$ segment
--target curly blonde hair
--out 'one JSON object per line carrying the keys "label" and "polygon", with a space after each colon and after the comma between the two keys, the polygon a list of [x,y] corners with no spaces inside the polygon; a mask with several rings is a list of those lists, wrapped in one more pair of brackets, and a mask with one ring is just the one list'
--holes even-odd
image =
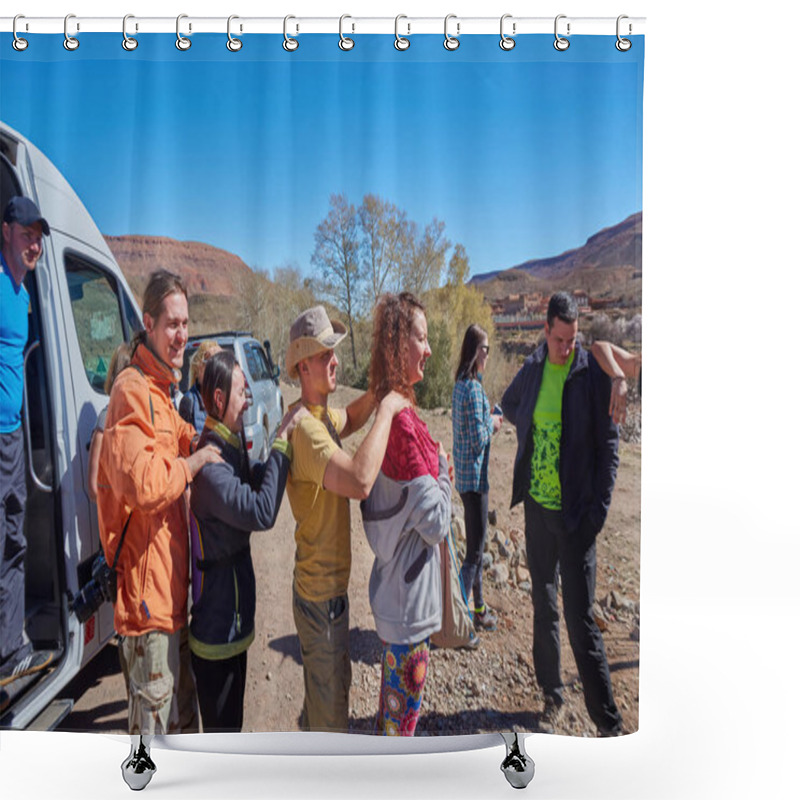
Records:
{"label": "curly blonde hair", "polygon": [[193,386],[197,381],[200,368],[209,358],[222,349],[216,340],[208,339],[203,340],[192,357],[190,363],[190,367],[189,386]]}
{"label": "curly blonde hair", "polygon": [[414,317],[418,311],[424,313],[425,307],[414,295],[408,292],[398,294],[383,294],[374,309],[373,329],[369,383],[370,387],[379,403],[393,389],[416,403],[414,390],[408,379],[406,367],[408,361],[409,343]]}

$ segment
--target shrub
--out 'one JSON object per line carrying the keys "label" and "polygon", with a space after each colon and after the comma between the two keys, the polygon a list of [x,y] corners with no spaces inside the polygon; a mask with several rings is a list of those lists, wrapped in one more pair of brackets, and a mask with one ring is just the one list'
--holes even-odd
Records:
{"label": "shrub", "polygon": [[451,373],[451,344],[446,324],[442,321],[434,320],[429,320],[428,327],[428,337],[432,355],[428,360],[425,369],[425,376],[422,382],[415,387],[417,401],[420,406],[425,409],[449,406],[452,398],[453,380]]}

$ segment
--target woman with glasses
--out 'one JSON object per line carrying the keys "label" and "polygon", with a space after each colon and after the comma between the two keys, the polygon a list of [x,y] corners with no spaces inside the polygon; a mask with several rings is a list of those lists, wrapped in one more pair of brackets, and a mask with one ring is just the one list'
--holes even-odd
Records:
{"label": "woman with glasses", "polygon": [[471,324],[464,335],[452,398],[453,450],[455,471],[455,488],[460,494],[464,507],[466,542],[466,552],[460,575],[468,598],[472,594],[474,607],[473,620],[476,628],[491,632],[497,628],[497,617],[485,603],[482,588],[482,564],[488,521],[488,469],[491,436],[502,426],[502,414],[490,412],[490,405],[482,384],[482,380],[489,352],[488,335],[480,325]]}

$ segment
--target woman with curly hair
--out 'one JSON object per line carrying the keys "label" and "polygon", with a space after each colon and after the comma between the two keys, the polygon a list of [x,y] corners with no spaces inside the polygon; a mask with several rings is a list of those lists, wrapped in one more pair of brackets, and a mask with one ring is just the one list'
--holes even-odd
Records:
{"label": "woman with curly hair", "polygon": [[375,556],[370,582],[370,601],[378,634],[384,642],[377,733],[414,736],[428,667],[429,637],[442,627],[442,594],[439,547],[448,530],[451,511],[451,488],[447,455],[441,442],[435,442],[416,411],[414,385],[423,379],[426,360],[430,357],[424,306],[410,293],[383,295],[375,310],[369,385],[379,403],[392,390],[408,398],[412,404],[394,417],[381,470],[368,498],[361,505],[366,536]]}

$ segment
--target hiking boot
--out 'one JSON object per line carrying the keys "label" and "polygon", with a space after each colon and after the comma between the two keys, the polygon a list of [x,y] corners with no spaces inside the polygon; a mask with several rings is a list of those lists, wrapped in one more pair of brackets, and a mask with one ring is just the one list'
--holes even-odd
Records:
{"label": "hiking boot", "polygon": [[605,729],[598,727],[597,730],[597,738],[605,738],[622,736],[624,733],[621,725],[620,725],[611,729]]}
{"label": "hiking boot", "polygon": [[481,610],[474,610],[473,615],[474,628],[483,630],[488,632],[495,631],[497,627],[497,617],[485,603]]}
{"label": "hiking boot", "polygon": [[545,733],[555,733],[558,726],[563,718],[565,710],[565,705],[563,701],[551,695],[546,695],[544,709],[539,718],[538,723],[538,731]]}
{"label": "hiking boot", "polygon": [[53,660],[54,652],[47,650],[41,651],[34,651],[30,653],[15,664],[7,664],[0,668],[0,687],[8,684],[20,678],[46,668]]}

